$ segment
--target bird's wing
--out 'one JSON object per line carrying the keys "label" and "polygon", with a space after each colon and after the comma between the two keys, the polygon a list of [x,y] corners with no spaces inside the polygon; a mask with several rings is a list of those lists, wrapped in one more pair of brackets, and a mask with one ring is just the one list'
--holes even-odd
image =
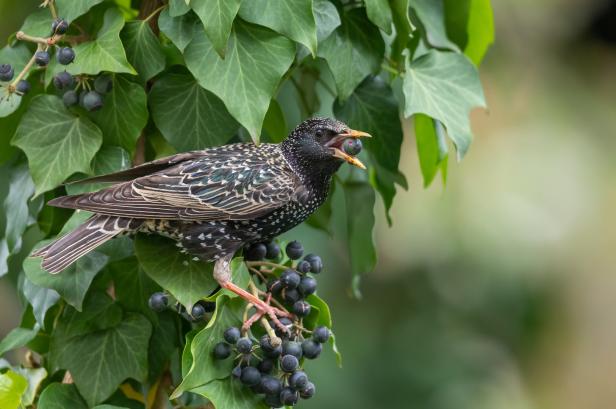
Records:
{"label": "bird's wing", "polygon": [[146,219],[152,218],[186,220],[235,220],[250,219],[267,213],[295,199],[297,192],[302,190],[300,181],[284,160],[276,146],[263,144],[259,147],[249,144],[236,144],[203,151],[201,156],[183,161],[166,169],[92,193],[61,197],[49,202],[55,206],[87,210],[101,214]]}

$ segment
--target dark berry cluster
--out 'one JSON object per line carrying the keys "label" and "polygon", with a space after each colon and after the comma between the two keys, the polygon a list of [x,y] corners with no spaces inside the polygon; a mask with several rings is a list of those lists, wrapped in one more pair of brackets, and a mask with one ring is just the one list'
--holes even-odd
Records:
{"label": "dark berry cluster", "polygon": [[[317,358],[321,351],[321,344],[327,341],[331,335],[328,328],[322,326],[314,329],[310,338],[305,339],[300,335],[292,337],[287,333],[282,339],[265,334],[258,340],[250,337],[246,331],[243,335],[237,327],[231,327],[226,329],[223,335],[224,340],[216,344],[212,352],[215,359],[222,360],[227,359],[233,354],[237,363],[232,371],[232,375],[244,385],[251,388],[254,393],[264,395],[264,402],[271,407],[276,408],[295,405],[301,399],[309,399],[315,394],[315,387],[302,367],[303,360]],[[293,321],[283,319],[289,326],[293,327]]]}
{"label": "dark berry cluster", "polygon": [[150,309],[156,312],[161,312],[171,308],[188,321],[195,322],[201,321],[205,319],[208,313],[214,312],[216,304],[213,302],[200,301],[194,304],[189,314],[185,307],[178,302],[171,303],[168,294],[161,292],[156,292],[151,295],[148,302]]}
{"label": "dark berry cluster", "polygon": [[[88,78],[84,77],[80,77],[76,80],[70,73],[63,71],[54,76],[53,81],[55,87],[63,93],[63,101],[66,106],[73,106],[79,103],[83,108],[89,111],[96,111],[103,107],[103,95],[111,90],[113,83],[110,75],[100,75],[93,80],[93,90]],[[82,90],[79,92],[79,87]]]}

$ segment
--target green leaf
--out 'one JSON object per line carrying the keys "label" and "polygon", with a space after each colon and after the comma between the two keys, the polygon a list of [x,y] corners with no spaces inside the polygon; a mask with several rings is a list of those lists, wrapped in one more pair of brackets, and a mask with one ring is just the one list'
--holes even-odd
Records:
{"label": "green leaf", "polygon": [[[55,0],[58,16],[70,22],[74,20],[78,17],[84,14],[91,8],[100,3],[104,0]],[[51,31],[51,25],[49,25],[49,31]],[[50,11],[46,10],[48,13]]]}
{"label": "green leaf", "polygon": [[127,22],[121,33],[121,38],[125,46],[127,56],[130,63],[137,71],[140,77],[146,81],[162,71],[165,67],[165,57],[158,39],[153,33],[148,21],[144,20]]}
{"label": "green leaf", "polygon": [[201,20],[206,34],[214,48],[220,57],[224,58],[228,51],[227,44],[231,31],[233,22],[238,12],[240,6],[241,0],[203,0],[191,2],[191,7]]}
{"label": "green leaf", "polygon": [[268,29],[246,23],[238,20],[234,26],[227,48],[226,59],[222,59],[215,53],[210,42],[203,36],[196,36],[186,49],[185,54],[187,66],[201,85],[221,98],[231,115],[246,128],[254,141],[258,142],[263,121],[271,99],[277,89],[279,81],[292,63],[295,53],[295,48],[292,42]]}
{"label": "green leaf", "polygon": [[[45,271],[41,267],[41,259],[30,257],[24,261],[23,266],[27,278],[40,287],[49,288],[58,292],[67,302],[78,310],[82,309],[83,300],[88,289],[92,281],[99,271],[104,267],[108,260],[107,256],[96,251],[87,254],[68,267],[59,274],[53,275]],[[39,244],[44,245],[51,241],[47,240]]]}
{"label": "green leaf", "polygon": [[21,399],[26,390],[28,385],[26,380],[20,375],[10,370],[5,373],[0,375],[0,407],[3,409],[18,409],[21,403]]}
{"label": "green leaf", "polygon": [[172,17],[177,17],[185,14],[189,12],[190,10],[189,2],[185,0],[169,0],[169,12]]}
{"label": "green leaf", "polygon": [[445,12],[447,27],[447,33],[473,62],[477,66],[479,65],[489,47],[494,41],[494,28],[493,15],[490,0],[445,0]]}
{"label": "green leaf", "polygon": [[[32,53],[25,44],[19,43],[14,46],[7,45],[0,50],[0,63],[10,63],[13,68],[16,76],[25,67],[32,55]],[[50,31],[51,20],[50,20],[48,28]],[[6,84],[1,82],[0,82],[0,84]]]}
{"label": "green leaf", "polygon": [[[96,154],[92,162],[92,175],[102,175],[111,173],[126,169],[131,166],[131,162],[129,154],[123,149],[117,146],[104,145]],[[72,195],[82,193],[98,190],[109,185],[104,183],[74,183],[65,185],[68,194]]]}
{"label": "green leaf", "polygon": [[27,34],[32,36],[41,37],[48,37],[51,33],[51,27],[53,20],[51,14],[47,8],[41,8],[35,11],[34,11],[27,16],[24,22],[19,31],[22,31]]}
{"label": "green leaf", "polygon": [[148,380],[153,383],[157,380],[166,368],[171,356],[178,347],[179,342],[178,333],[179,329],[178,316],[177,312],[171,311],[165,311],[158,314],[158,319],[154,327],[148,350]]}
{"label": "green leaf", "polygon": [[236,380],[228,378],[213,381],[192,391],[192,392],[203,396],[210,400],[216,409],[267,409],[270,407],[263,402],[263,397],[253,393],[250,389],[243,386]]}
{"label": "green leaf", "polygon": [[98,405],[93,408],[94,409],[127,409],[129,408],[112,405],[105,404],[103,405]]}
{"label": "green leaf", "polygon": [[367,18],[364,9],[355,8],[345,12],[342,16],[342,25],[319,46],[319,56],[325,59],[332,72],[336,85],[338,98],[342,101],[346,100],[352,93],[356,86],[360,84],[365,77],[372,73],[376,73],[380,70],[384,52],[384,43],[379,31]]}
{"label": "green leaf", "polygon": [[234,365],[234,359],[218,360],[213,357],[213,347],[223,339],[223,334],[226,329],[232,326],[240,327],[242,323],[242,315],[245,303],[241,298],[231,299],[224,296],[216,298],[217,305],[215,314],[211,319],[207,326],[196,334],[189,345],[185,348],[190,348],[190,352],[193,358],[192,363],[180,386],[174,391],[172,398],[177,397],[185,392],[206,384],[214,380],[228,377]]}
{"label": "green leaf", "polygon": [[470,110],[475,106],[486,107],[482,88],[476,68],[467,58],[459,54],[432,50],[408,64],[403,84],[403,91],[405,98],[404,116],[408,117],[417,113],[422,113],[440,121],[445,125],[448,134],[455,144],[458,152],[458,157],[462,158],[468,149],[472,138],[469,116]]}
{"label": "green leaf", "polygon": [[370,153],[371,161],[379,165],[376,171],[376,186],[384,201],[387,215],[389,220],[389,213],[395,193],[394,182],[406,187],[406,181],[398,168],[400,159],[400,153],[403,137],[402,127],[400,121],[397,102],[390,86],[378,77],[369,77],[361,83],[345,104],[335,103],[334,108],[335,115],[346,123],[353,129],[358,129],[370,133],[372,138],[364,139],[365,147]]}
{"label": "green leaf", "polygon": [[30,342],[31,340],[35,338],[38,332],[38,326],[33,329],[23,328],[18,327],[10,331],[0,343],[0,356],[7,352],[24,346]]}
{"label": "green leaf", "polygon": [[317,38],[319,44],[332,34],[335,29],[341,25],[341,21],[336,6],[329,1],[325,0],[313,0],[313,11],[316,23],[317,31]]}
{"label": "green leaf", "polygon": [[[304,323],[308,329],[313,329],[318,326],[325,326],[331,330],[333,325],[330,308],[326,302],[315,294],[312,294],[306,300],[311,304],[311,314],[305,319]],[[329,341],[329,343],[336,357],[337,366],[342,367],[342,356],[337,347],[334,335],[332,331]]]}
{"label": "green leaf", "polygon": [[79,394],[74,384],[68,384],[52,383],[44,389],[40,396],[38,406],[37,404],[37,409],[88,409],[88,407]]}
{"label": "green leaf", "polygon": [[47,311],[58,302],[60,298],[60,294],[56,290],[41,287],[35,284],[26,277],[24,280],[22,291],[26,299],[32,307],[33,313],[36,320],[40,327],[44,329],[45,316]]}
{"label": "green leaf", "polygon": [[0,84],[0,118],[8,116],[14,112],[18,109],[22,99],[22,96],[16,93],[10,93],[7,87]]}
{"label": "green leaf", "polygon": [[144,380],[147,373],[147,350],[152,327],[148,320],[140,314],[128,313],[117,326],[81,335],[70,337],[63,334],[67,326],[67,322],[61,321],[52,338],[50,349],[51,359],[55,366],[69,370],[80,393],[91,407],[105,400],[116,390],[120,383],[129,378],[135,379],[140,381]]}
{"label": "green leaf", "polygon": [[388,34],[392,34],[392,11],[390,6],[388,0],[365,0],[366,11],[369,19],[372,22]]}
{"label": "green leaf", "polygon": [[136,142],[147,122],[148,118],[148,114],[146,94],[142,86],[132,82],[120,75],[113,75],[113,88],[105,97],[105,102],[102,109],[94,114],[94,120],[103,132],[103,137],[106,144],[113,145],[117,145],[122,147],[132,154],[135,149]]}
{"label": "green leaf", "polygon": [[437,132],[436,121],[426,115],[418,114],[414,116],[414,122],[416,141],[420,165],[424,181],[424,188],[430,185],[439,169],[440,169],[447,154],[447,147],[444,138],[444,131]]}
{"label": "green leaf", "polygon": [[[374,247],[373,236],[373,230],[375,222],[373,209],[375,200],[374,191],[368,183],[351,181],[344,184],[344,189],[347,219],[347,240],[350,258],[352,272],[355,277],[359,277],[359,275],[370,272],[374,269],[376,262],[376,251]],[[356,284],[353,289],[356,297],[360,297],[359,289]]]}
{"label": "green leaf", "polygon": [[220,99],[208,91],[202,88],[190,74],[165,74],[158,79],[151,90],[149,97],[153,120],[167,141],[179,151],[196,150],[224,144],[231,138],[238,128],[238,124],[229,114]]}
{"label": "green leaf", "polygon": [[73,75],[82,74],[96,75],[104,71],[120,73],[127,73],[136,75],[137,73],[127,60],[125,50],[119,35],[124,25],[124,19],[120,11],[115,8],[109,8],[105,13],[103,26],[99,31],[95,40],[78,44],[74,49],[76,56],[75,60],[72,64],[65,66],[58,63],[56,58],[52,58],[50,63],[46,70],[45,82],[48,86],[54,75],[65,70]]}
{"label": "green leaf", "polygon": [[392,11],[392,17],[396,35],[391,45],[391,58],[397,65],[403,65],[404,61],[404,57],[403,54],[411,38],[411,34],[415,29],[411,22],[409,14],[409,0],[390,0],[390,4]]}
{"label": "green leaf", "polygon": [[284,114],[278,102],[274,99],[272,99],[265,117],[263,125],[263,128],[269,136],[271,142],[278,143],[285,139],[288,134],[287,126]]}
{"label": "green leaf", "polygon": [[76,172],[88,173],[90,169],[90,162],[94,155],[101,145],[102,137],[100,129],[85,117],[74,116],[64,105],[58,97],[50,95],[40,95],[33,99],[16,132],[12,144],[23,150],[28,158],[30,169],[36,188],[36,196],[59,185],[69,176]]}
{"label": "green leaf", "polygon": [[135,241],[136,254],[142,267],[151,278],[163,288],[168,291],[189,310],[199,300],[210,294],[217,288],[218,284],[212,275],[213,265],[199,260],[195,261],[190,255],[181,253],[171,240],[159,236],[145,237],[139,235]]}
{"label": "green leaf", "polygon": [[316,54],[317,44],[317,31],[312,0],[251,0],[242,2],[239,12],[240,17],[247,21],[267,27],[297,42],[306,46],[311,52],[313,56]]}
{"label": "green leaf", "polygon": [[182,53],[192,39],[193,39],[197,24],[199,23],[196,17],[193,13],[184,14],[178,17],[172,17],[170,8],[166,8],[161,13],[159,17],[158,24],[160,29]]}
{"label": "green leaf", "polygon": [[447,33],[445,25],[445,20],[443,0],[411,0],[411,6],[422,23],[426,33],[426,39],[428,43],[434,47],[440,48],[444,48],[456,51],[460,51],[458,46],[447,37]]}
{"label": "green leaf", "polygon": [[2,208],[6,217],[6,225],[4,231],[4,239],[6,240],[9,252],[14,253],[18,252],[21,248],[21,238],[27,227],[35,222],[31,217],[28,202],[29,198],[34,194],[34,184],[28,170],[28,168],[25,164],[21,164],[7,168],[9,174],[8,187],[8,192],[2,202]]}
{"label": "green leaf", "polygon": [[23,377],[27,380],[28,385],[26,390],[22,396],[21,403],[24,407],[28,407],[33,404],[37,396],[37,393],[40,386],[47,377],[47,372],[45,368],[26,368],[20,367],[18,368],[14,368],[14,371]]}
{"label": "green leaf", "polygon": [[116,299],[122,306],[125,311],[136,312],[142,313],[152,321],[156,320],[157,315],[149,308],[148,303],[149,297],[155,292],[160,290],[160,287],[146,275],[139,265],[135,256],[109,264],[109,268],[115,285]]}

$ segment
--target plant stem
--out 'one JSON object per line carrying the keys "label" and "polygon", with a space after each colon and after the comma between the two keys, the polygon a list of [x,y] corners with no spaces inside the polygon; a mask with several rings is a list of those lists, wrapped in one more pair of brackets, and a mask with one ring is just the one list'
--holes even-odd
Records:
{"label": "plant stem", "polygon": [[44,45],[49,45],[50,38],[37,37],[28,35],[21,31],[16,32],[16,37],[18,40],[27,41]]}
{"label": "plant stem", "polygon": [[151,13],[142,21],[147,22],[152,18],[158,13],[168,6],[165,4],[157,8]]}
{"label": "plant stem", "polygon": [[[12,93],[16,91],[16,86],[19,82],[22,79],[35,63],[35,53],[13,81],[9,86],[8,89],[9,93]],[[40,44],[38,45],[37,51],[41,50],[42,48]]]}
{"label": "plant stem", "polygon": [[283,269],[293,268],[288,266],[266,261],[247,261],[244,263],[246,263],[248,267],[259,266],[268,266],[285,270]]}

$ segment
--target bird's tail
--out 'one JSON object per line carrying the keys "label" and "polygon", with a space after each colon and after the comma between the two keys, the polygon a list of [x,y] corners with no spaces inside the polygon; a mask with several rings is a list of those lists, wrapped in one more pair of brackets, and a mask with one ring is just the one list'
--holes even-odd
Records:
{"label": "bird's tail", "polygon": [[54,274],[58,273],[82,256],[109,240],[123,232],[132,231],[139,227],[143,221],[135,219],[95,214],[74,230],[49,244],[33,252],[30,256],[38,256],[43,257],[42,268],[50,273]]}

